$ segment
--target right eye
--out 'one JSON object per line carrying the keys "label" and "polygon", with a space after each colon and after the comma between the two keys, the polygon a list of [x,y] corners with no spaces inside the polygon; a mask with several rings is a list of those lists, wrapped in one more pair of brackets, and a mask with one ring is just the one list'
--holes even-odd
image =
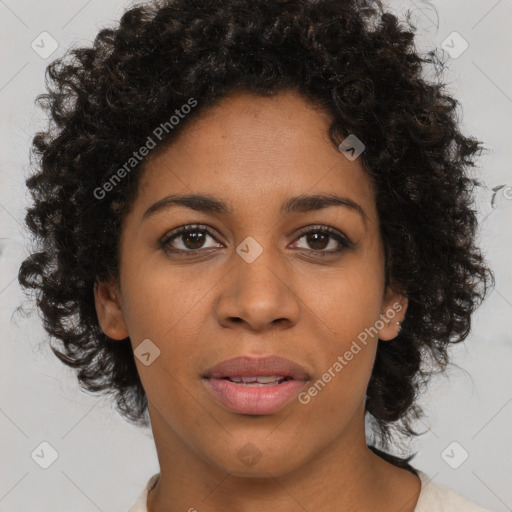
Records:
{"label": "right eye", "polygon": [[[160,241],[160,245],[163,250],[185,256],[194,255],[205,250],[204,246],[205,242],[208,237],[215,238],[208,226],[197,224],[180,227],[168,234]],[[215,245],[205,248],[208,249],[215,247]]]}

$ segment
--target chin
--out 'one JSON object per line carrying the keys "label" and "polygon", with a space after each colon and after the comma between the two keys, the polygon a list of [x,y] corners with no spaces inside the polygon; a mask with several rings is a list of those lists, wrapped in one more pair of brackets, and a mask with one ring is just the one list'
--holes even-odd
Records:
{"label": "chin", "polygon": [[210,449],[206,457],[210,462],[222,471],[241,478],[257,478],[280,477],[296,470],[308,462],[309,458],[304,450],[297,450],[297,444],[289,440],[280,444],[263,441],[268,432],[261,436],[261,442],[244,439],[240,441],[233,438],[231,445],[213,453]]}

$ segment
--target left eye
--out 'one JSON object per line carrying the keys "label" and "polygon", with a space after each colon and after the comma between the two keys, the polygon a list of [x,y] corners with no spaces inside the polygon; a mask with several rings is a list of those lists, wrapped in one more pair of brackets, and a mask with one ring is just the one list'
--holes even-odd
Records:
{"label": "left eye", "polygon": [[[160,242],[162,248],[174,253],[182,253],[194,254],[204,249],[211,249],[222,244],[214,244],[209,247],[204,247],[205,241],[208,237],[215,238],[207,226],[199,225],[184,226],[171,233]],[[310,246],[309,250],[315,253],[334,253],[342,251],[344,249],[352,247],[352,242],[344,236],[330,228],[321,226],[302,231],[294,244],[297,244],[301,239],[305,239],[307,244]]]}
{"label": "left eye", "polygon": [[[311,228],[307,231],[302,233],[298,240],[305,238],[307,244],[311,247],[313,252],[319,252],[332,253],[339,252],[344,249],[352,247],[352,243],[345,237],[330,228],[325,227]],[[326,250],[329,245],[334,245],[334,249]]]}

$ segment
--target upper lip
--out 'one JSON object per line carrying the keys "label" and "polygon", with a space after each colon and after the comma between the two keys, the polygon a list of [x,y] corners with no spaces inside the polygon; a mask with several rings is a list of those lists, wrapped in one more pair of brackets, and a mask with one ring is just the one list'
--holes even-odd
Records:
{"label": "upper lip", "polygon": [[243,377],[272,376],[285,377],[297,380],[309,380],[309,375],[303,367],[296,363],[285,358],[278,356],[253,357],[249,356],[240,356],[222,362],[208,369],[203,376],[206,378],[220,378]]}

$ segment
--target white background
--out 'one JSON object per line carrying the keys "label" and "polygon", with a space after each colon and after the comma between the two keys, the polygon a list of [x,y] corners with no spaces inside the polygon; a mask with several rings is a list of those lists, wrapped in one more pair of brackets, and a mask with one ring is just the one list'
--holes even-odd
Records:
{"label": "white background", "polygon": [[[73,372],[62,365],[51,352],[37,313],[26,319],[12,313],[24,300],[16,278],[20,262],[28,254],[27,236],[23,230],[23,218],[28,196],[23,184],[28,172],[28,149],[35,132],[46,126],[42,113],[33,105],[34,98],[44,90],[44,71],[49,62],[72,46],[90,45],[100,28],[115,23],[129,4],[124,0],[50,1],[0,0],[1,54],[0,101],[1,106],[0,203],[0,302],[1,356],[0,427],[1,431],[0,512],[127,511],[152,474],[159,471],[151,432],[138,430],[122,420],[108,400],[80,392]],[[481,157],[479,172],[486,187],[478,195],[481,242],[496,277],[496,288],[475,316],[472,332],[466,342],[451,351],[458,367],[433,380],[431,388],[422,399],[429,421],[417,427],[431,430],[414,441],[411,448],[420,453],[411,463],[438,483],[445,484],[487,509],[502,512],[512,509],[512,438],[510,431],[512,412],[511,359],[512,339],[512,290],[510,256],[512,215],[511,172],[512,69],[510,65],[512,0],[423,2],[408,0],[387,3],[399,13],[410,8],[419,30],[418,48],[423,49],[448,43],[456,53],[464,42],[452,32],[457,31],[470,46],[457,58],[449,57],[449,90],[460,100],[464,131],[483,141],[489,152]],[[31,453],[45,440],[58,452],[58,459],[47,469],[43,469],[31,459]],[[46,30],[60,45],[51,56],[44,60],[30,47],[33,41]],[[455,470],[444,460],[459,462],[466,451],[469,457]],[[494,186],[506,185],[496,193],[494,208],[490,206]]]}

